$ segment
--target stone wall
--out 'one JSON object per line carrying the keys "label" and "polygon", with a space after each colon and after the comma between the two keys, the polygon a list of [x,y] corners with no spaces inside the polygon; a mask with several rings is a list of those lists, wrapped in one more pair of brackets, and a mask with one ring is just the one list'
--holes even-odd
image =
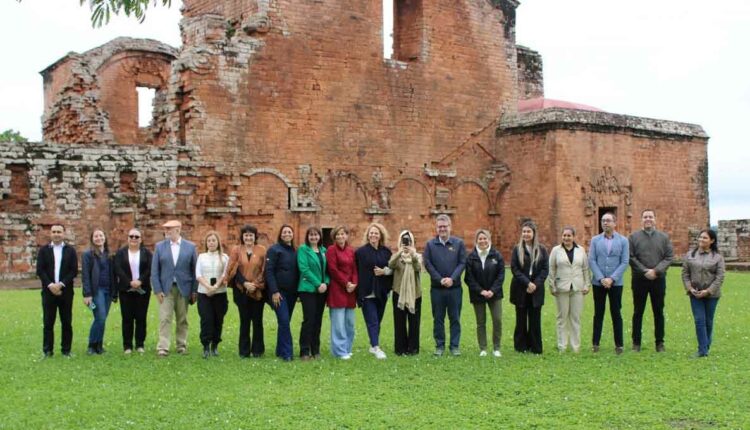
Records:
{"label": "stone wall", "polygon": [[577,241],[587,245],[591,237],[599,233],[599,219],[603,210],[613,210],[618,218],[618,231],[626,235],[640,228],[641,211],[648,208],[656,211],[657,225],[671,236],[677,254],[687,252],[697,231],[709,225],[707,158],[707,137],[701,128],[695,125],[606,113],[563,109],[547,109],[504,119],[498,131],[497,152],[503,154],[514,176],[499,209],[503,216],[503,231],[518,230],[518,224],[528,216],[539,222],[541,239],[548,244],[557,243],[562,226],[572,225],[578,230]]}
{"label": "stone wall", "polygon": [[537,51],[518,45],[517,50],[518,78],[519,98],[523,100],[544,97],[543,61],[541,56]]}
{"label": "stone wall", "polygon": [[750,261],[750,220],[744,219],[742,220],[723,220],[719,221],[717,236],[719,250],[726,259],[745,262]]}

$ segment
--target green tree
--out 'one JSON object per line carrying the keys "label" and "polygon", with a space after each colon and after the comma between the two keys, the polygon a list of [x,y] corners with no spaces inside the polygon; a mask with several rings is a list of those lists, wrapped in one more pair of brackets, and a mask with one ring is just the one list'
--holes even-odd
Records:
{"label": "green tree", "polygon": [[[144,22],[146,15],[146,11],[150,5],[156,6],[160,4],[167,7],[171,7],[171,0],[80,0],[80,5],[88,4],[91,11],[91,21],[93,27],[100,27],[104,24],[109,23],[111,16],[123,14],[128,17],[135,17],[140,22]],[[19,3],[23,0],[17,0]]]}
{"label": "green tree", "polygon": [[8,129],[0,133],[0,142],[12,142],[17,143],[26,142],[29,140],[22,136],[21,133],[12,129]]}

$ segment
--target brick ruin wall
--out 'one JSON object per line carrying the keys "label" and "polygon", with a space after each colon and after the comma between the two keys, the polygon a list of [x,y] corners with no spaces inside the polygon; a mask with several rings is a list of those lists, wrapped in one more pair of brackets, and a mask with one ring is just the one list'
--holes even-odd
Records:
{"label": "brick ruin wall", "polygon": [[[108,230],[111,248],[122,245],[129,226],[141,226],[148,246],[162,238],[161,223],[174,217],[183,221],[185,236],[197,242],[210,229],[218,230],[229,244],[238,243],[237,229],[246,222],[259,226],[261,243],[272,243],[281,223],[293,224],[299,242],[307,225],[329,228],[344,222],[352,228],[352,242],[359,245],[365,226],[372,221],[382,221],[393,235],[403,228],[412,228],[420,244],[434,234],[434,217],[441,212],[453,215],[455,233],[471,244],[477,227],[491,228],[495,244],[505,253],[518,238],[518,221],[527,216],[543,221],[542,238],[551,244],[561,223],[592,219],[588,207],[604,197],[613,175],[633,192],[618,191],[618,199],[640,206],[647,193],[640,188],[636,154],[661,151],[705,169],[705,136],[699,128],[676,134],[644,133],[633,123],[612,127],[612,119],[568,118],[568,122],[516,114],[518,100],[543,91],[540,56],[514,44],[515,2],[504,0],[468,1],[396,1],[396,47],[393,59],[382,59],[382,19],[379,2],[360,0],[346,2],[185,0],[181,25],[184,45],[179,52],[155,43],[120,39],[84,54],[69,55],[45,71],[44,143],[0,144],[0,239],[0,278],[20,277],[32,270],[37,247],[49,240],[45,228],[55,219],[68,224],[67,239],[83,251],[93,226]],[[133,87],[143,85],[157,88],[153,121],[148,129],[133,127]],[[685,216],[685,226],[707,222],[707,196],[685,189],[684,202],[703,208]],[[577,156],[576,190],[559,184],[570,180],[568,166],[555,160],[566,153]],[[575,121],[609,124],[598,129],[576,130]],[[617,160],[598,145],[634,155]],[[686,171],[674,182],[689,183],[697,175]],[[658,123],[663,127],[683,127],[675,123]],[[691,148],[689,158],[678,148]],[[586,192],[587,183],[598,192]]]}
{"label": "brick ruin wall", "polygon": [[696,233],[709,224],[707,154],[707,137],[699,126],[614,114],[561,109],[547,109],[508,119],[498,130],[497,152],[503,154],[509,168],[513,173],[513,179],[498,209],[507,223],[502,226],[503,230],[514,229],[518,235],[517,224],[527,217],[538,221],[541,241],[548,244],[558,243],[561,228],[569,224],[577,229],[577,241],[588,246],[591,237],[600,232],[599,218],[605,208],[613,210],[618,217],[617,230],[626,235],[641,228],[640,216],[643,209],[650,208],[657,212],[657,227],[670,234],[677,254],[682,254],[693,244]]}
{"label": "brick ruin wall", "polygon": [[729,220],[719,221],[718,226],[717,237],[719,250],[727,260],[747,262],[750,261],[750,220],[745,219],[739,220]]}

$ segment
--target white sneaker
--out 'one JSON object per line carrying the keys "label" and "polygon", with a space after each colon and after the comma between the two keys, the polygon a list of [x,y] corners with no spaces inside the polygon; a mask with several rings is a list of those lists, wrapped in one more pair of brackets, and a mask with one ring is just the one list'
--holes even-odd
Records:
{"label": "white sneaker", "polygon": [[378,359],[386,359],[387,357],[384,351],[383,351],[379,349],[375,354],[375,357]]}
{"label": "white sneaker", "polygon": [[483,350],[481,350],[479,354],[480,357],[486,357],[487,355],[487,351]]}
{"label": "white sneaker", "polygon": [[351,359],[351,355],[350,354],[346,354],[340,357],[343,360],[349,360]]}
{"label": "white sneaker", "polygon": [[377,354],[376,353],[379,349],[379,347],[370,347],[369,349],[369,353],[373,354]]}
{"label": "white sneaker", "polygon": [[494,351],[493,352],[493,356],[498,358],[502,356],[502,355],[500,350],[496,350]]}

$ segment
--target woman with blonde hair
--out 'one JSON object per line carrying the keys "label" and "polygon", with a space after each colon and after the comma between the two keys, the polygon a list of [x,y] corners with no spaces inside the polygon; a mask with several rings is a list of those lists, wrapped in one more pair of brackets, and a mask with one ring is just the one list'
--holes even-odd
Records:
{"label": "woman with blonde hair", "polygon": [[414,235],[408,230],[404,230],[399,235],[399,250],[390,257],[388,267],[393,270],[393,298],[392,302],[394,326],[394,350],[397,355],[415,355],[419,353],[419,341],[422,295],[420,283],[420,277],[422,264],[422,255],[416,252]]}
{"label": "woman with blonde hair", "polygon": [[516,324],[514,332],[514,349],[519,352],[531,352],[537,354],[541,354],[543,350],[541,332],[541,308],[544,303],[544,283],[548,275],[549,263],[546,248],[538,242],[536,225],[531,221],[527,221],[522,224],[521,235],[519,242],[512,250],[511,269],[513,276],[510,289],[510,301],[515,305],[516,315]]}
{"label": "woman with blonde hair", "polygon": [[491,245],[491,233],[484,229],[478,229],[475,235],[474,249],[467,259],[464,281],[468,287],[470,299],[475,312],[477,327],[477,338],[480,349],[480,357],[487,356],[486,313],[486,308],[489,308],[492,321],[492,331],[493,353],[494,357],[501,357],[501,350],[500,346],[502,323],[502,313],[501,300],[503,296],[502,286],[504,281],[505,271],[504,261],[501,254]]}
{"label": "woman with blonde hair", "polygon": [[223,322],[228,309],[227,290],[225,284],[229,258],[223,251],[220,236],[216,231],[208,231],[203,240],[204,252],[199,255],[196,264],[196,279],[198,283],[198,298],[197,302],[200,319],[200,339],[203,346],[203,359],[218,355],[218,345],[221,341]]}
{"label": "woman with blonde hair", "polygon": [[392,253],[385,245],[388,235],[386,229],[380,223],[372,223],[365,229],[364,244],[355,252],[358,274],[358,299],[366,325],[371,346],[369,352],[379,359],[385,359],[386,355],[380,346],[379,337],[382,320],[392,285],[392,271],[388,266]]}
{"label": "woman with blonde hair", "polygon": [[588,258],[585,249],[575,242],[575,228],[567,226],[562,229],[562,237],[561,244],[556,246],[551,250],[549,260],[549,278],[550,292],[555,298],[557,309],[557,347],[560,352],[564,352],[569,344],[574,353],[580,352],[580,318],[584,304],[584,295],[588,294],[591,276],[589,271]]}

